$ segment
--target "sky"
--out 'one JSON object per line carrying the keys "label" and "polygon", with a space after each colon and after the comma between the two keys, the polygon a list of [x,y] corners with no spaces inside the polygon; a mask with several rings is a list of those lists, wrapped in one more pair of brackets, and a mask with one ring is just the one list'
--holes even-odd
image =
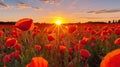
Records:
{"label": "sky", "polygon": [[116,20],[120,19],[120,0],[0,0],[0,21],[17,21],[22,18],[31,18],[35,21],[33,22],[40,22],[50,23],[54,21],[56,19],[61,18],[66,23],[72,23],[81,22],[83,23],[89,21],[105,21],[105,22],[109,20]]}

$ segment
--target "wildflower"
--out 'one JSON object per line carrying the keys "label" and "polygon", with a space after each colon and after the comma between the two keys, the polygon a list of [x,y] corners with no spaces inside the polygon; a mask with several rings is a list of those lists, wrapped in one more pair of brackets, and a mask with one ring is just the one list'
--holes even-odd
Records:
{"label": "wildflower", "polygon": [[9,63],[10,61],[10,56],[9,55],[5,55],[3,59],[4,63]]}
{"label": "wildflower", "polygon": [[0,38],[2,36],[4,32],[1,30],[0,31]]}
{"label": "wildflower", "polygon": [[54,41],[55,40],[55,36],[53,35],[49,35],[48,38],[49,41]]}
{"label": "wildflower", "polygon": [[77,27],[76,25],[72,25],[74,26],[70,26],[68,29],[69,34],[70,33],[74,33],[76,31]]}
{"label": "wildflower", "polygon": [[26,67],[48,67],[48,61],[41,57],[33,57],[32,60]]}
{"label": "wildflower", "polygon": [[72,41],[70,41],[70,45],[73,46],[76,44]]}
{"label": "wildflower", "polygon": [[107,31],[106,31],[102,31],[101,34],[102,37],[109,34],[108,33]]}
{"label": "wildflower", "polygon": [[10,55],[10,58],[13,59],[13,58],[18,59],[20,59],[20,52],[19,51],[14,51],[16,52],[12,52]]}
{"label": "wildflower", "polygon": [[15,57],[16,59],[20,59],[20,52],[19,51],[15,51]]}
{"label": "wildflower", "polygon": [[24,19],[20,19],[20,20],[16,22],[15,26],[19,29],[23,31],[31,30],[35,28],[34,27],[33,20],[29,18],[22,18]]}
{"label": "wildflower", "polygon": [[13,47],[17,42],[18,41],[14,38],[8,38],[6,41],[6,46],[9,48]]}
{"label": "wildflower", "polygon": [[84,45],[85,45],[89,42],[89,38],[85,37],[84,36],[80,43]]}
{"label": "wildflower", "polygon": [[68,50],[69,54],[73,53],[73,48],[69,48]]}
{"label": "wildflower", "polygon": [[46,46],[45,44],[45,49],[49,51],[51,51],[53,47],[53,45],[51,44],[47,44]]}
{"label": "wildflower", "polygon": [[1,50],[2,46],[0,43],[0,48]]}
{"label": "wildflower", "polygon": [[74,46],[74,50],[78,51],[79,50],[83,48],[83,45],[82,44],[78,44]]}
{"label": "wildflower", "polygon": [[115,33],[116,35],[120,35],[120,27],[115,29]]}
{"label": "wildflower", "polygon": [[114,44],[119,45],[120,45],[120,38],[117,38],[114,42]]}
{"label": "wildflower", "polygon": [[81,49],[80,52],[80,54],[81,56],[86,58],[91,56],[91,55],[89,51],[85,49]]}
{"label": "wildflower", "polygon": [[21,44],[17,43],[18,44],[15,44],[14,48],[17,50],[21,50],[22,48]]}
{"label": "wildflower", "polygon": [[110,52],[105,56],[100,64],[100,67],[120,67],[120,49],[115,49],[117,50],[114,50]]}
{"label": "wildflower", "polygon": [[39,53],[41,49],[41,46],[39,45],[35,45],[35,48]]}
{"label": "wildflower", "polygon": [[62,53],[64,53],[66,50],[66,46],[60,45],[59,48]]}

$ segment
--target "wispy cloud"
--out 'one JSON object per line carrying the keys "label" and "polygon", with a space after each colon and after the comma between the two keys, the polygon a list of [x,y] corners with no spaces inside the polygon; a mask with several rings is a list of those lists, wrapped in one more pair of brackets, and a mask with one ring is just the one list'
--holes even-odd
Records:
{"label": "wispy cloud", "polygon": [[61,5],[61,2],[62,4],[64,0],[37,0],[43,2],[47,4],[50,4]]}
{"label": "wispy cloud", "polygon": [[31,6],[29,6],[22,2],[17,2],[18,8],[22,9],[27,8],[31,8]]}
{"label": "wispy cloud", "polygon": [[13,7],[9,5],[2,2],[0,2],[0,10],[5,9],[6,9]]}
{"label": "wispy cloud", "polygon": [[4,7],[8,7],[8,5],[4,3],[0,2],[0,6]]}
{"label": "wispy cloud", "polygon": [[42,10],[42,8],[30,6],[22,2],[17,2],[18,8],[22,9],[29,8],[36,10]]}
{"label": "wispy cloud", "polygon": [[92,13],[96,14],[107,13],[113,13],[120,12],[120,9],[116,9],[118,10],[103,10],[93,11],[89,11],[86,13]]}

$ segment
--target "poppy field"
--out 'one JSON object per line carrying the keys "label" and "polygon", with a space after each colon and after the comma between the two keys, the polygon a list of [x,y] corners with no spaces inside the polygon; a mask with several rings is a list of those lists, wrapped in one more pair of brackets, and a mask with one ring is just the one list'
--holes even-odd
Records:
{"label": "poppy field", "polygon": [[59,25],[53,24],[34,24],[32,19],[28,18],[24,18],[19,20],[14,24],[16,25],[0,25],[0,67],[120,67],[120,48],[120,24],[63,24]]}

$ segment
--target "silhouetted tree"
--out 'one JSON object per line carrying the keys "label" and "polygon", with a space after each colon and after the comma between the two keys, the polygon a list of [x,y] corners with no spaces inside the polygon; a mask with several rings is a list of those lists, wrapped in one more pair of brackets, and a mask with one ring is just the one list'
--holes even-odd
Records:
{"label": "silhouetted tree", "polygon": [[114,19],[112,23],[115,23]]}
{"label": "silhouetted tree", "polygon": [[118,23],[120,23],[120,20],[118,20]]}
{"label": "silhouetted tree", "polygon": [[111,23],[111,21],[108,21],[108,23]]}

